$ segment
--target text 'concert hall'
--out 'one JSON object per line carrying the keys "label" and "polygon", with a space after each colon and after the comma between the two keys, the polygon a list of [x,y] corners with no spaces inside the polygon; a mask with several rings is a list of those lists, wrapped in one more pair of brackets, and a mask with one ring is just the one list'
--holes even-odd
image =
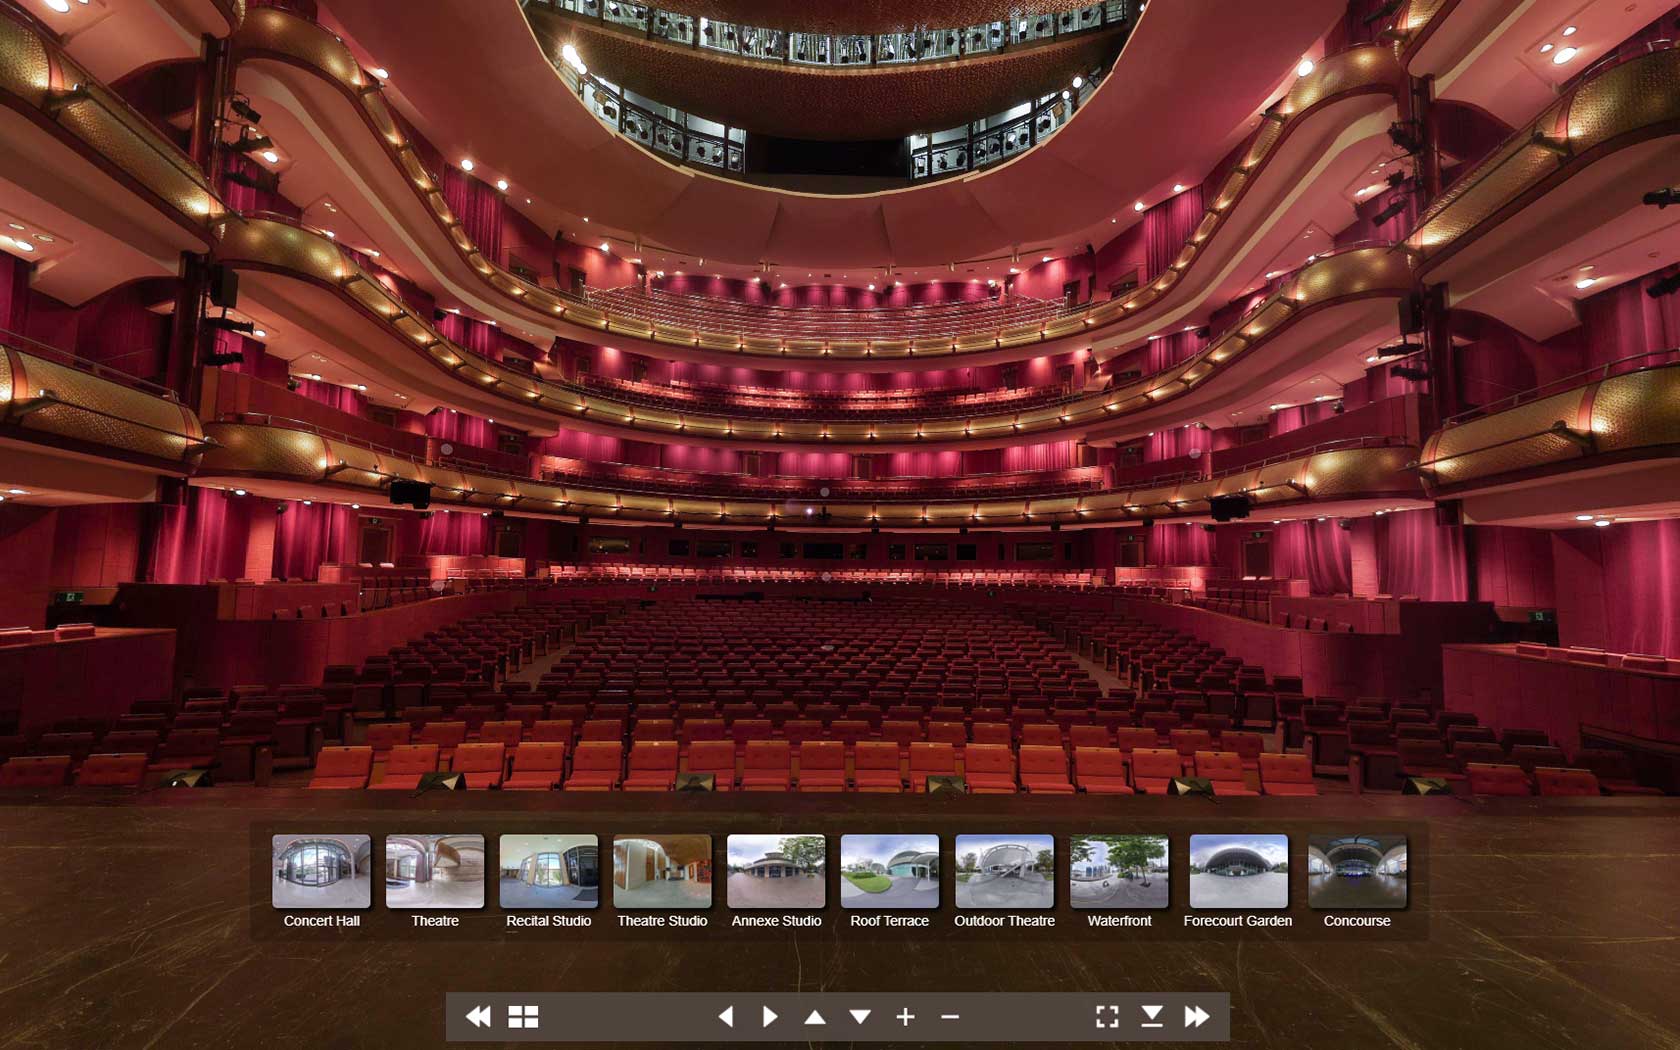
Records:
{"label": "text 'concert hall'", "polygon": [[452,1047],[1229,1047],[1236,1050],[1680,1050],[1680,163],[1680,4],[1673,0],[599,0],[595,0],[0,0],[0,1050],[422,1050]]}

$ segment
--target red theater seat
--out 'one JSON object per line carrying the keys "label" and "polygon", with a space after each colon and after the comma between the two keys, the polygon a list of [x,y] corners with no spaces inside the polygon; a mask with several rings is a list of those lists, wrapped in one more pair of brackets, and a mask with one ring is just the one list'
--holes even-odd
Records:
{"label": "red theater seat", "polygon": [[1528,797],[1534,793],[1528,777],[1519,766],[1484,763],[1469,763],[1466,768],[1471,793],[1476,795]]}
{"label": "red theater seat", "polygon": [[1574,767],[1588,770],[1594,774],[1603,792],[1609,795],[1641,795],[1658,796],[1663,793],[1660,789],[1638,784],[1631,758],[1627,752],[1611,749],[1581,749],[1575,756]]}
{"label": "red theater seat", "polygon": [[1315,796],[1319,794],[1308,759],[1304,755],[1264,753],[1259,758],[1262,793],[1269,796]]}
{"label": "red theater seat", "polygon": [[1540,796],[1547,797],[1566,797],[1571,796],[1598,797],[1601,793],[1597,778],[1589,771],[1583,769],[1548,767],[1536,767],[1533,771],[1533,778]]}
{"label": "red theater seat", "polygon": [[964,749],[964,773],[968,789],[974,793],[1015,793],[1018,789],[1014,753],[1007,745],[993,744],[971,744]]}
{"label": "red theater seat", "polygon": [[563,778],[567,746],[566,742],[550,742],[528,741],[519,747],[514,756],[512,773],[503,783],[502,790],[550,790],[556,788]]}
{"label": "red theater seat", "polygon": [[926,791],[928,776],[956,776],[957,772],[955,749],[950,744],[919,742],[910,744],[909,773],[911,791]]}
{"label": "red theater seat", "polygon": [[731,740],[697,740],[689,746],[685,771],[694,774],[711,774],[714,779],[714,791],[734,790],[736,774],[736,744]]}
{"label": "red theater seat", "polygon": [[437,745],[439,753],[439,762],[444,765],[448,765],[452,759],[456,748],[466,741],[467,723],[460,721],[433,721],[426,723],[414,737],[416,743]]}
{"label": "red theater seat", "polygon": [[753,740],[746,743],[740,787],[745,791],[789,791],[792,785],[791,750],[787,740]]}
{"label": "red theater seat", "polygon": [[623,789],[627,791],[668,791],[673,789],[678,769],[679,748],[675,740],[639,740],[631,745],[628,774],[623,783]]}
{"label": "red theater seat", "polygon": [[500,787],[505,775],[505,746],[498,742],[474,742],[461,744],[455,751],[451,767],[452,771],[462,775],[469,789],[491,789]]}
{"label": "red theater seat", "polygon": [[1077,788],[1091,794],[1131,795],[1135,792],[1127,782],[1126,755],[1115,747],[1089,747],[1081,746],[1074,749],[1074,765]]}
{"label": "red theater seat", "polygon": [[376,762],[385,762],[394,746],[410,744],[413,730],[408,722],[369,723],[366,731],[365,742],[373,751]]}
{"label": "red theater seat", "polygon": [[207,728],[203,729],[173,729],[158,750],[148,769],[154,771],[167,771],[181,769],[207,769],[214,765],[220,745],[220,730]]}
{"label": "red theater seat", "polygon": [[1019,757],[1020,777],[1023,788],[1029,793],[1046,794],[1073,794],[1075,789],[1068,776],[1067,752],[1061,747],[1024,745],[1020,748]]}
{"label": "red theater seat", "polygon": [[901,792],[903,788],[898,744],[892,742],[880,741],[860,741],[855,745],[854,762],[854,785],[859,792]]}
{"label": "red theater seat", "polygon": [[308,787],[312,789],[358,789],[367,787],[372,771],[374,752],[370,746],[336,746],[322,748],[317,754],[313,775]]}
{"label": "red theater seat", "polygon": [[374,789],[389,790],[416,790],[423,774],[437,771],[439,750],[436,744],[405,744],[392,747],[381,779],[370,786]]}
{"label": "red theater seat", "polygon": [[610,791],[618,788],[622,778],[623,745],[619,740],[603,741],[586,741],[579,744],[573,756],[572,774],[563,782],[563,789],[577,791]]}
{"label": "red theater seat", "polygon": [[509,752],[515,751],[521,742],[525,727],[523,722],[515,720],[507,721],[487,721],[482,724],[479,733],[479,743],[500,743]]}
{"label": "red theater seat", "polygon": [[1182,774],[1182,759],[1176,750],[1153,748],[1136,748],[1131,755],[1132,785],[1136,791],[1149,794],[1165,794],[1172,779]]}
{"label": "red theater seat", "polygon": [[1199,751],[1194,756],[1196,776],[1210,780],[1216,796],[1257,796],[1261,793],[1246,787],[1242,759],[1233,752]]}
{"label": "red theater seat", "polygon": [[845,754],[844,744],[838,741],[806,740],[798,745],[799,769],[797,787],[800,792],[833,792],[844,791],[846,787]]}
{"label": "red theater seat", "polygon": [[138,753],[122,754],[102,754],[89,755],[77,772],[75,782],[77,786],[110,787],[140,787],[147,767],[147,755]]}

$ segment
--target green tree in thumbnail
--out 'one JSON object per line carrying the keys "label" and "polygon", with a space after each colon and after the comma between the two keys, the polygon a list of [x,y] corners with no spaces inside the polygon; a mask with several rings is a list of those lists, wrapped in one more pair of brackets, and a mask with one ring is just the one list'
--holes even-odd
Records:
{"label": "green tree in thumbnail", "polygon": [[819,871],[823,868],[826,852],[826,844],[823,836],[792,836],[781,840],[779,850],[789,861],[808,871]]}
{"label": "green tree in thumbnail", "polygon": [[1135,870],[1144,872],[1159,858],[1164,858],[1167,852],[1167,843],[1165,837],[1142,835],[1093,835],[1073,837],[1071,841],[1071,857],[1076,862],[1088,861],[1094,854],[1093,844],[1101,843],[1107,846],[1107,862],[1117,871]]}
{"label": "green tree in thumbnail", "polygon": [[1043,849],[1038,852],[1035,865],[1036,870],[1045,874],[1052,874],[1054,869],[1054,855],[1052,850],[1048,849]]}
{"label": "green tree in thumbnail", "polygon": [[959,871],[972,872],[978,870],[978,853],[970,852],[964,854],[959,865]]}

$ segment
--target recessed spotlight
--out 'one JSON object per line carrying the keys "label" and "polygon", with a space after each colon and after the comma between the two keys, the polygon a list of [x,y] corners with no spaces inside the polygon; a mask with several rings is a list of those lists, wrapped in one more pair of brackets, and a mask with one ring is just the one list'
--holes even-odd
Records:
{"label": "recessed spotlight", "polygon": [[33,252],[35,249],[34,245],[27,241],[19,239],[12,239],[13,244],[17,250],[27,253]]}
{"label": "recessed spotlight", "polygon": [[390,75],[387,69],[383,67],[373,67],[369,71],[373,76],[382,81],[388,79]]}
{"label": "recessed spotlight", "polygon": [[252,333],[251,333],[254,338],[262,339],[267,337],[267,333],[264,329],[254,329]]}
{"label": "recessed spotlight", "polygon": [[1581,514],[1575,516],[1575,520],[1583,522],[1588,522],[1594,520],[1594,515],[1590,514]]}
{"label": "recessed spotlight", "polygon": [[22,231],[26,230],[26,227],[15,222],[8,222],[8,227],[13,230]]}
{"label": "recessed spotlight", "polygon": [[1595,527],[1607,527],[1613,523],[1611,519],[1600,519],[1593,522]]}
{"label": "recessed spotlight", "polygon": [[1052,260],[1052,256],[1046,255],[1041,258],[1041,262],[1047,263]]}
{"label": "recessed spotlight", "polygon": [[1561,33],[1562,36],[1567,37],[1574,35],[1577,31],[1577,27],[1573,25],[1569,25],[1564,28]]}
{"label": "recessed spotlight", "polygon": [[504,192],[508,190],[509,184],[506,179],[498,179],[496,184],[497,189]]}
{"label": "recessed spotlight", "polygon": [[1567,63],[1571,60],[1579,53],[1579,49],[1571,46],[1567,46],[1560,49],[1553,55],[1552,60],[1553,64],[1560,65]]}
{"label": "recessed spotlight", "polygon": [[349,506],[354,510],[359,510],[360,506],[359,503],[353,503]]}
{"label": "recessed spotlight", "polygon": [[366,253],[373,258],[379,258],[381,254],[378,250],[372,249],[368,249]]}
{"label": "recessed spotlight", "polygon": [[330,230],[322,230],[321,232],[330,239],[335,239],[336,235],[334,231]]}
{"label": "recessed spotlight", "polygon": [[460,168],[466,172],[470,172],[474,170],[475,166],[474,162],[469,158],[463,158],[460,163]]}
{"label": "recessed spotlight", "polygon": [[1075,90],[1082,89],[1084,82],[1084,77],[1076,75],[1072,81],[1072,86]]}
{"label": "recessed spotlight", "polygon": [[27,491],[20,488],[10,488],[6,491],[8,495],[18,496],[23,495],[28,495]]}
{"label": "recessed spotlight", "polygon": [[582,217],[582,222],[586,223],[590,223],[590,218],[586,216]]}
{"label": "recessed spotlight", "polygon": [[1314,62],[1309,58],[1303,58],[1296,67],[1296,72],[1298,77],[1304,77],[1310,74],[1314,70],[1315,66]]}
{"label": "recessed spotlight", "polygon": [[236,496],[245,496],[247,493],[245,489],[241,488],[237,488],[233,490]]}
{"label": "recessed spotlight", "polygon": [[1592,277],[1586,277],[1576,281],[1574,285],[1576,289],[1585,289],[1597,283],[1597,279]]}
{"label": "recessed spotlight", "polygon": [[270,164],[276,164],[280,158],[278,153],[273,150],[266,150],[261,153],[262,160]]}
{"label": "recessed spotlight", "polygon": [[302,506],[312,506],[312,500],[306,499],[302,501]]}
{"label": "recessed spotlight", "polygon": [[1180,183],[1174,183],[1173,190],[1174,194],[1183,192],[1186,187]]}
{"label": "recessed spotlight", "polygon": [[69,0],[46,0],[47,6],[57,13],[68,13],[70,9]]}
{"label": "recessed spotlight", "polygon": [[1133,209],[1137,212],[1141,212],[1145,209],[1145,205],[1141,200],[1134,202]]}
{"label": "recessed spotlight", "polygon": [[1555,45],[1549,41],[1540,45],[1539,52],[1542,54],[1550,53],[1554,49]]}
{"label": "recessed spotlight", "polygon": [[603,241],[599,246],[599,250],[606,252],[610,250],[610,243]]}

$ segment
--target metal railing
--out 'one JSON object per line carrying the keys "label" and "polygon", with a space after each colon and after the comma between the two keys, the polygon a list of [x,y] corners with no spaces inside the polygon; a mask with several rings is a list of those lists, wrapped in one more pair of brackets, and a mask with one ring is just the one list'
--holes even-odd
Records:
{"label": "metal railing", "polygon": [[1456,414],[1442,421],[1443,429],[1509,410],[1534,401],[1570,391],[1617,376],[1680,364],[1680,347],[1631,355],[1578,371],[1474,408]]}

